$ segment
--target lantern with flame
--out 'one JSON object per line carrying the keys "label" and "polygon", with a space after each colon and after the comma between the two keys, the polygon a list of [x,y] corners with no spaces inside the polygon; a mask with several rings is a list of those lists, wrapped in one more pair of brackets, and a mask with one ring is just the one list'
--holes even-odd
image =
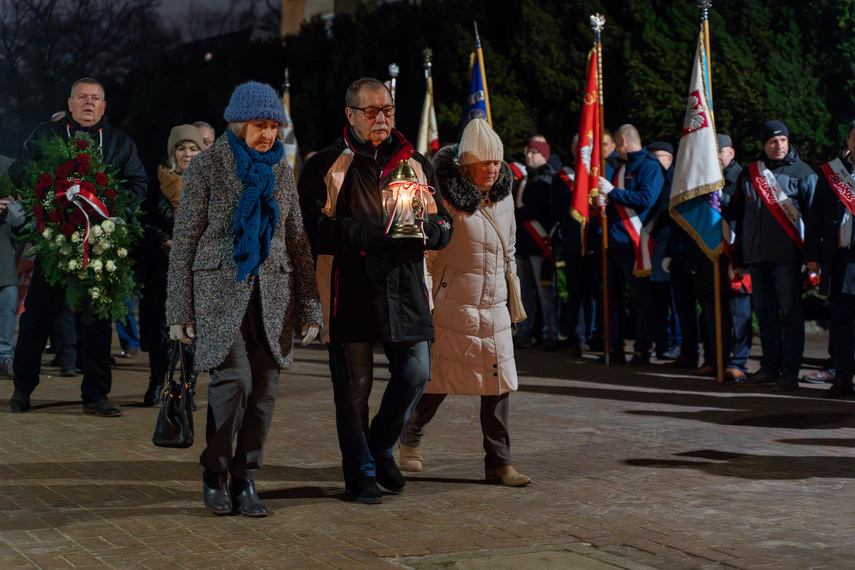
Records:
{"label": "lantern with flame", "polygon": [[433,193],[432,189],[420,184],[414,169],[404,160],[400,160],[392,173],[388,190],[384,192],[384,215],[386,223],[386,233],[392,238],[413,238],[426,239],[423,229],[423,215],[425,208],[425,193]]}

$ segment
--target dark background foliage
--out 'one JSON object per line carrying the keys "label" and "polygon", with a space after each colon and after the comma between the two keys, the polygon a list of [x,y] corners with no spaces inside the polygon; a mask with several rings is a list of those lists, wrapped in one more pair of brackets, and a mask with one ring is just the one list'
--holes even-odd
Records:
{"label": "dark background foliage", "polygon": [[[135,139],[149,170],[164,152],[169,129],[176,124],[204,119],[223,131],[222,112],[235,85],[251,78],[280,87],[285,66],[290,68],[293,119],[303,152],[324,147],[340,134],[344,125],[344,91],[351,81],[366,74],[386,80],[389,63],[399,64],[397,127],[414,140],[425,89],[421,50],[432,48],[434,87],[441,142],[455,141],[469,81],[469,55],[474,45],[473,21],[477,20],[484,50],[493,121],[510,154],[520,155],[525,137],[541,131],[564,160],[569,158],[570,141],[577,130],[587,53],[593,42],[588,16],[599,11],[608,20],[603,35],[606,127],[613,129],[628,121],[638,126],[644,140],[678,141],[701,14],[694,0],[425,0],[418,5],[407,2],[390,3],[327,22],[313,21],[285,42],[254,40],[250,30],[179,44],[148,0],[38,0],[0,0],[0,153],[14,156],[34,125],[64,107],[72,81],[86,74],[100,78],[107,88],[108,116]],[[791,141],[814,166],[834,156],[845,135],[845,126],[855,115],[852,92],[855,87],[855,0],[716,0],[710,15],[713,97],[718,131],[731,133],[742,161],[757,156],[760,123],[771,118],[788,124]],[[13,11],[23,6],[40,7],[41,13]],[[92,14],[95,6],[108,14]]]}

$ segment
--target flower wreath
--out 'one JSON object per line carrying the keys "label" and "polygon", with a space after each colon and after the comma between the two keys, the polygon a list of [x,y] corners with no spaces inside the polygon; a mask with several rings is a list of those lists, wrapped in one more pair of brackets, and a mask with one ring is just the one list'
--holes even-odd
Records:
{"label": "flower wreath", "polygon": [[22,193],[22,203],[28,212],[29,219],[21,232],[22,238],[33,242],[48,283],[64,287],[69,305],[85,319],[124,319],[128,313],[127,302],[135,286],[132,269],[131,248],[142,231],[136,218],[140,215],[139,204],[129,193],[116,191],[123,181],[117,180],[117,169],[103,162],[100,150],[86,132],[76,132],[68,143],[56,135],[42,142],[43,158],[30,165],[28,169],[30,184]]}

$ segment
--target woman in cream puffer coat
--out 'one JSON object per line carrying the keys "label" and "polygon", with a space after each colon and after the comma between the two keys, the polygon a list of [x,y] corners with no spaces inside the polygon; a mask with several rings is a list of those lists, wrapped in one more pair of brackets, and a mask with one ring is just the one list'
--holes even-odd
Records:
{"label": "woman in cream puffer coat", "polygon": [[435,342],[432,348],[431,379],[401,437],[401,467],[408,471],[422,471],[420,443],[426,425],[432,418],[447,394],[481,395],[481,425],[484,439],[486,480],[513,486],[526,485],[531,479],[516,472],[511,464],[508,428],[509,394],[517,389],[517,375],[514,360],[511,321],[507,306],[508,292],[504,264],[509,263],[515,276],[514,247],[516,230],[510,168],[502,160],[504,145],[485,120],[475,119],[466,126],[460,144],[440,150],[434,160],[443,200],[452,216],[455,232],[448,247],[428,254],[428,266],[433,284]]}

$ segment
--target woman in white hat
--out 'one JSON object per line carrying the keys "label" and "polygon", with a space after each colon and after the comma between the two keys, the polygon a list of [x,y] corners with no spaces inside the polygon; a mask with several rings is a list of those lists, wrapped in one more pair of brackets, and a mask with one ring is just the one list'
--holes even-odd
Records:
{"label": "woman in white hat", "polygon": [[516,275],[514,252],[516,228],[512,192],[512,172],[504,162],[502,141],[485,120],[476,119],[469,122],[459,144],[439,150],[433,161],[439,181],[443,199],[453,217],[454,233],[450,245],[442,250],[428,252],[428,265],[433,281],[435,340],[432,350],[431,380],[401,435],[400,462],[404,471],[419,472],[423,467],[420,445],[425,427],[448,394],[481,395],[480,416],[485,453],[485,475],[487,481],[513,486],[527,485],[531,479],[517,472],[511,464],[508,422],[510,392],[517,390],[517,384],[506,278],[506,263],[511,265],[512,275]]}

